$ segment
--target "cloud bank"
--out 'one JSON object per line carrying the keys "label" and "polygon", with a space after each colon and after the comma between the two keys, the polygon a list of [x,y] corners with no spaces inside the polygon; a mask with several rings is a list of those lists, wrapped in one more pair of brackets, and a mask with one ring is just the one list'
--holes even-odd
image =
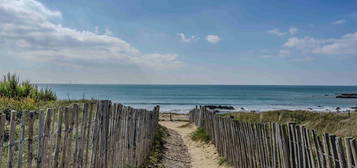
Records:
{"label": "cloud bank", "polygon": [[148,54],[140,52],[140,50],[132,46],[127,42],[119,38],[113,36],[113,32],[107,27],[104,34],[98,34],[98,31],[94,32],[78,30],[64,26],[58,23],[62,18],[61,12],[49,9],[39,2],[34,0],[0,0],[0,49],[8,52],[11,56],[24,58],[35,61],[39,60],[43,61],[47,61],[51,63],[57,63],[79,65],[83,62],[98,63],[107,63],[130,64],[150,69],[175,68],[182,66],[182,62],[178,60],[176,54],[148,53]]}
{"label": "cloud bank", "polygon": [[352,55],[356,55],[357,53],[357,32],[352,33],[346,34],[339,38],[323,39],[319,39],[311,37],[298,38],[296,37],[289,38],[287,42],[284,45],[285,47],[293,49],[296,49],[305,53],[315,54],[336,55],[343,54]]}
{"label": "cloud bank", "polygon": [[274,35],[279,36],[283,36],[288,34],[293,35],[297,33],[298,33],[299,29],[295,27],[290,27],[287,31],[287,32],[280,31],[279,29],[275,28],[267,31],[268,33]]}
{"label": "cloud bank", "polygon": [[336,25],[340,24],[343,24],[347,21],[340,19],[342,20],[337,20],[331,23],[332,24]]}

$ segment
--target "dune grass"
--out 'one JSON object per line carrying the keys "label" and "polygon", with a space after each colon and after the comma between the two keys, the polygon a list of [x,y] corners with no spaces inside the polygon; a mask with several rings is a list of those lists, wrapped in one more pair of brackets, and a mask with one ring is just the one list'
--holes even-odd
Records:
{"label": "dune grass", "polygon": [[31,82],[29,81],[20,81],[19,76],[18,78],[15,74],[7,73],[9,74],[3,76],[3,78],[0,82],[0,97],[11,98],[18,100],[26,98],[30,98],[36,101],[53,101],[57,99],[57,97],[54,91],[48,88],[40,89],[39,89],[37,85],[29,83]]}
{"label": "dune grass", "polygon": [[347,113],[336,113],[316,112],[302,111],[278,110],[276,111],[272,111],[257,113],[237,112],[235,113],[221,114],[225,116],[229,116],[241,121],[250,122],[266,123],[273,122],[277,123],[284,124],[291,122],[301,125],[305,126],[307,128],[314,129],[321,132],[331,133],[340,136],[346,136],[357,137],[357,113],[351,113],[350,117]]}
{"label": "dune grass", "polygon": [[179,126],[178,128],[184,128],[191,127],[192,126],[190,122],[188,122],[184,124]]}
{"label": "dune grass", "polygon": [[37,85],[29,83],[31,81],[20,81],[19,77],[14,74],[9,73],[4,75],[2,80],[0,80],[0,111],[7,111],[11,110],[22,111],[28,111],[49,108],[54,108],[62,106],[67,106],[76,103],[80,104],[82,103],[89,102],[92,100],[77,100],[73,101],[67,100],[58,100],[55,92],[49,88],[39,89]]}
{"label": "dune grass", "polygon": [[197,130],[192,133],[191,138],[194,141],[198,141],[206,143],[209,143],[211,140],[210,136],[208,134],[204,128],[198,128]]}
{"label": "dune grass", "polygon": [[160,163],[163,157],[164,145],[166,143],[164,139],[169,136],[170,136],[168,132],[167,128],[160,125],[157,133],[155,136],[155,138],[153,143],[153,147],[151,153],[143,167],[144,168],[156,167],[157,168],[164,168]]}

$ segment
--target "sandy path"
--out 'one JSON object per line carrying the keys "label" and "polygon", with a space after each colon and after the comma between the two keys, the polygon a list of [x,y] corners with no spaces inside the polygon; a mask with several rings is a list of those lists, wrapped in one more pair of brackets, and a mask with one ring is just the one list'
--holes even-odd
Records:
{"label": "sandy path", "polygon": [[188,122],[179,122],[161,121],[160,124],[170,129],[175,131],[182,137],[184,145],[186,145],[188,149],[189,156],[191,157],[191,164],[192,168],[224,168],[228,166],[224,165],[220,165],[218,164],[219,160],[219,157],[217,153],[216,149],[213,144],[206,144],[198,142],[192,141],[190,137],[191,133],[195,131],[196,127],[192,125],[183,128],[179,128],[179,126],[186,124]]}
{"label": "sandy path", "polygon": [[162,167],[169,168],[189,168],[191,167],[190,162],[190,156],[189,156],[187,147],[184,143],[182,138],[180,134],[176,133],[178,132],[171,129],[167,129],[170,136],[166,137],[165,140],[163,155],[164,156],[161,162]]}

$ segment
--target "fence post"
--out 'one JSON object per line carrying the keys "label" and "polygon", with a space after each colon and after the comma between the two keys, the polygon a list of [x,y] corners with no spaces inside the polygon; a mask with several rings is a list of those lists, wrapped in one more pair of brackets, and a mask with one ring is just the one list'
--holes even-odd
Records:
{"label": "fence post", "polygon": [[6,115],[2,112],[0,114],[0,168],[2,164],[3,149],[4,137],[5,134],[4,131],[5,133],[4,128],[6,119]]}
{"label": "fence post", "polygon": [[[21,129],[20,136],[20,140],[18,146],[19,150],[18,155],[18,166],[16,167],[20,168],[22,167],[23,149],[23,144],[25,137],[25,122],[27,113],[23,113],[21,114],[20,129]],[[1,157],[0,159],[1,161]],[[1,168],[1,164],[0,166]]]}
{"label": "fence post", "polygon": [[48,144],[48,143],[50,139],[50,134],[51,126],[53,111],[52,109],[48,109],[47,112],[45,121],[44,130],[43,147],[43,158],[42,167],[50,167],[50,150]]}
{"label": "fence post", "polygon": [[63,113],[64,109],[62,108],[61,107],[58,111],[57,126],[56,137],[55,152],[53,162],[53,168],[57,168],[59,165],[59,159],[61,144],[61,139],[62,129]]}
{"label": "fence post", "polygon": [[11,111],[10,122],[10,127],[9,138],[9,142],[8,159],[8,168],[10,168],[14,167],[14,163],[13,159],[14,151],[15,143],[14,145],[16,133],[15,131],[16,127],[16,111]]}
{"label": "fence post", "polygon": [[27,166],[28,168],[32,168],[33,152],[33,134],[34,118],[35,112],[33,111],[29,113],[28,122],[28,161]]}

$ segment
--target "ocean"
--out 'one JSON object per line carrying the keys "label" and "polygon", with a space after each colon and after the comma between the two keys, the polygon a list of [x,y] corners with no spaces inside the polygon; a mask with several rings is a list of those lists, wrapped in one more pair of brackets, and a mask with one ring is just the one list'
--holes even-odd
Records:
{"label": "ocean", "polygon": [[357,93],[357,86],[302,86],[280,85],[110,85],[88,84],[38,84],[42,88],[51,88],[56,92],[59,99],[80,99],[84,98],[88,99],[92,98],[97,99],[108,99],[114,102],[138,108],[144,108],[151,109],[156,105],[160,105],[161,112],[171,112],[186,113],[197,105],[227,105],[235,107],[237,111],[262,111],[286,109],[289,110],[298,110],[331,111],[335,111],[337,107],[341,107],[341,111],[345,111],[357,106],[357,99],[341,99],[335,98],[337,94],[346,93]]}

